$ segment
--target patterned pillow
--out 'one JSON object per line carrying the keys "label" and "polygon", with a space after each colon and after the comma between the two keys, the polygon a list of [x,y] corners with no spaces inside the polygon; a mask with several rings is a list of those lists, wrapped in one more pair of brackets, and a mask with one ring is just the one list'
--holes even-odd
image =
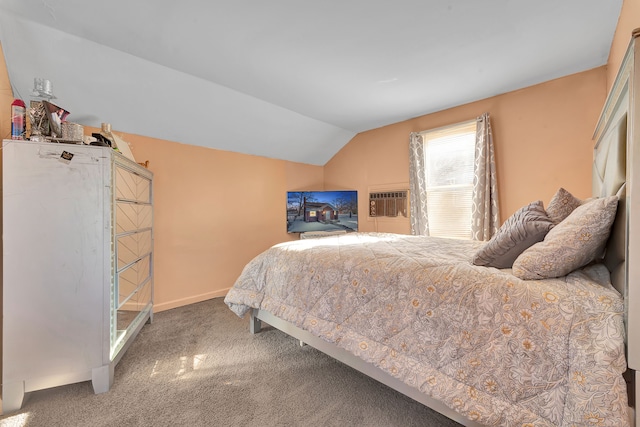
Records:
{"label": "patterned pillow", "polygon": [[543,241],[535,244],[526,250],[514,261],[512,273],[522,279],[541,279],[565,276],[572,271],[581,267],[601,256],[617,211],[618,196],[612,196],[604,198],[593,199],[578,207],[563,221],[552,229],[546,236]]}
{"label": "patterned pillow", "polygon": [[475,253],[472,261],[474,265],[502,268],[510,268],[517,257],[526,249],[538,242],[542,241],[554,224],[545,211],[542,201],[536,201],[521,208],[505,221],[494,236]]}
{"label": "patterned pillow", "polygon": [[583,200],[577,198],[563,188],[559,188],[559,189],[550,201],[546,211],[548,215],[555,224],[559,223],[567,217],[568,217],[571,212],[583,203]]}

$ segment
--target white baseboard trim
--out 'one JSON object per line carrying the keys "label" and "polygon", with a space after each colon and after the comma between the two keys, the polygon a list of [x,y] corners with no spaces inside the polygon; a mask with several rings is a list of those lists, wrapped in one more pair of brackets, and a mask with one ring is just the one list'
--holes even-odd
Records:
{"label": "white baseboard trim", "polygon": [[229,288],[211,292],[180,299],[157,304],[154,303],[153,312],[155,313],[179,307],[203,301],[214,298],[223,297],[229,292]]}

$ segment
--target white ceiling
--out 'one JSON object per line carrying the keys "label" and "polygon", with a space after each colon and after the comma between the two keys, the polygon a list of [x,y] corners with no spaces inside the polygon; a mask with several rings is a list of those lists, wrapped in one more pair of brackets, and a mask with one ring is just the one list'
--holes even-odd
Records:
{"label": "white ceiling", "polygon": [[357,133],[604,65],[606,62],[623,0],[315,0],[120,0],[98,1],[74,0],[0,0],[0,37],[15,95],[30,100],[34,77],[51,80],[57,104],[71,112],[68,120],[99,127],[101,122],[110,122],[114,130],[208,147],[306,163],[323,165]]}

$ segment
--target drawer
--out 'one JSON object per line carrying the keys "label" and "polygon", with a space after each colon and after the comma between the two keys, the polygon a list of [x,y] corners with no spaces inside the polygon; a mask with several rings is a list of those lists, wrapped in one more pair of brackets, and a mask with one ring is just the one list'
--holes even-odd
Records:
{"label": "drawer", "polygon": [[145,230],[147,231],[138,232],[118,237],[116,249],[117,257],[117,270],[119,271],[145,254],[151,252],[152,244],[152,239],[151,230]]}
{"label": "drawer", "polygon": [[149,279],[151,275],[151,256],[150,254],[118,273],[118,306],[120,307],[145,280]]}
{"label": "drawer", "polygon": [[116,202],[116,233],[118,234],[145,228],[150,228],[152,225],[152,205],[142,205],[134,203],[122,202]]}
{"label": "drawer", "polygon": [[149,281],[140,289],[121,307],[117,311],[117,330],[126,330],[137,317],[141,311],[142,311],[152,302],[152,291],[151,282]]}
{"label": "drawer", "polygon": [[150,203],[151,199],[151,182],[149,179],[140,176],[124,168],[117,166],[116,169],[116,199],[121,200],[132,201],[144,203]]}

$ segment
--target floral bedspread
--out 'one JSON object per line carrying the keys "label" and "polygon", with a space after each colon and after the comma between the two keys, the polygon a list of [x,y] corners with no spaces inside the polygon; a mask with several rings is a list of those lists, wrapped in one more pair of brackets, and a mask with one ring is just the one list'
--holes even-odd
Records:
{"label": "floral bedspread", "polygon": [[377,233],[354,233],[345,235],[283,243],[270,248],[249,263],[225,298],[227,305],[240,317],[253,307],[263,309],[349,351],[479,423],[506,426],[628,426],[626,385],[621,373],[627,368],[624,353],[623,300],[610,285],[608,272],[603,265],[592,265],[558,279],[523,281],[504,270],[471,265],[470,259],[481,243],[435,238]]}

